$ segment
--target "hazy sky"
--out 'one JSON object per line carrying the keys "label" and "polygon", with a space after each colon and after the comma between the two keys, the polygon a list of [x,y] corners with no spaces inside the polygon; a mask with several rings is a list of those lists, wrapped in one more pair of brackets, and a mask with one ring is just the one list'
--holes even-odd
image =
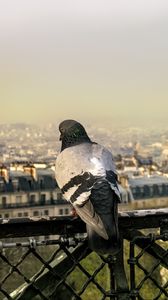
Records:
{"label": "hazy sky", "polygon": [[9,122],[53,122],[67,118],[72,118],[89,122],[104,122],[109,121],[113,124],[129,124],[167,123],[168,115],[168,0],[162,0],[101,0],[45,0],[0,0],[0,98],[1,110],[0,123]]}

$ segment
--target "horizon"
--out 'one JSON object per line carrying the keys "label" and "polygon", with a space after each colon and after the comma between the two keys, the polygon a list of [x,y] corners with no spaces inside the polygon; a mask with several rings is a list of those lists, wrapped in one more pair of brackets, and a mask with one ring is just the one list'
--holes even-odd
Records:
{"label": "horizon", "polygon": [[[75,119],[77,121],[81,123],[86,129],[86,130],[93,131],[96,133],[103,132],[108,134],[114,132],[121,130],[123,131],[128,129],[144,131],[144,135],[146,131],[147,133],[155,131],[155,133],[168,131],[168,124],[160,123],[159,125],[152,122],[153,123],[148,124],[148,126],[144,123],[134,123],[129,123],[127,122],[118,124],[110,122],[109,120],[103,121],[98,120],[94,121],[89,121],[85,120]],[[58,128],[58,135],[59,133],[59,125],[61,121],[66,120],[64,119],[60,120],[56,120],[55,122],[13,122],[1,123],[0,121],[0,128],[5,127],[11,126],[16,127],[20,130],[22,126],[25,127],[35,128],[36,127],[40,129],[44,128],[53,129],[53,128],[57,130]]]}

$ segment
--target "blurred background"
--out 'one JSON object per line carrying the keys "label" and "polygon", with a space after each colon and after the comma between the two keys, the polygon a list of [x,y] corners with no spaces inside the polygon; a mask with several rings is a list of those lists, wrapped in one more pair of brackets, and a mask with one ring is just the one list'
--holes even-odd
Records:
{"label": "blurred background", "polygon": [[13,123],[17,122],[40,123],[56,122],[66,118],[72,118],[84,121],[87,124],[92,123],[109,124],[113,126],[123,125],[158,126],[166,126],[167,122],[168,106],[167,98],[168,94],[167,84],[168,72],[168,1],[144,0],[139,1],[129,0],[125,1],[95,0],[90,1],[66,0],[57,1],[49,0],[14,0],[0,0],[0,92],[1,114],[0,123]]}

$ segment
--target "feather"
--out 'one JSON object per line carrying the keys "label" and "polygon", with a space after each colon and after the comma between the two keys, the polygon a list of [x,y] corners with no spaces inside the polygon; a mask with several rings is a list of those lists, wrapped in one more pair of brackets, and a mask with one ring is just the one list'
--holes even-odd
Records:
{"label": "feather", "polygon": [[97,234],[106,240],[109,238],[107,233],[104,227],[104,225],[101,219],[97,213],[95,211],[91,202],[88,200],[86,203],[81,206],[80,206],[77,204],[74,205],[74,207],[77,213],[85,223],[89,225]]}
{"label": "feather", "polygon": [[60,124],[60,128],[62,144],[61,151],[56,160],[56,179],[65,199],[71,202],[77,213],[87,225],[88,238],[90,247],[94,250],[100,253],[114,253],[119,247],[118,218],[117,205],[120,200],[120,195],[117,182],[117,177],[114,162],[111,154],[107,149],[100,145],[91,141],[87,135],[83,126],[78,122],[71,120],[66,120]]}

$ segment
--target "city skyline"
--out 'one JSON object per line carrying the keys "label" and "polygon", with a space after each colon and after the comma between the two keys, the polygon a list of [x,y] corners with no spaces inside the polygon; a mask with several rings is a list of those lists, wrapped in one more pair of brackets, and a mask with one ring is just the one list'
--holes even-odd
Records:
{"label": "city skyline", "polygon": [[168,91],[167,87],[168,67],[168,42],[167,38],[168,24],[168,3],[164,1],[136,1],[131,0],[114,3],[110,1],[92,1],[92,5],[88,0],[83,2],[76,1],[23,1],[17,0],[13,2],[5,1],[2,6],[0,13],[0,51],[1,63],[0,78],[1,84],[0,93],[2,113],[0,123],[15,123],[19,122],[36,123],[58,122],[66,118],[73,118],[86,123],[109,123],[113,125],[137,124],[144,125],[163,125],[167,123],[168,105],[167,101]]}

